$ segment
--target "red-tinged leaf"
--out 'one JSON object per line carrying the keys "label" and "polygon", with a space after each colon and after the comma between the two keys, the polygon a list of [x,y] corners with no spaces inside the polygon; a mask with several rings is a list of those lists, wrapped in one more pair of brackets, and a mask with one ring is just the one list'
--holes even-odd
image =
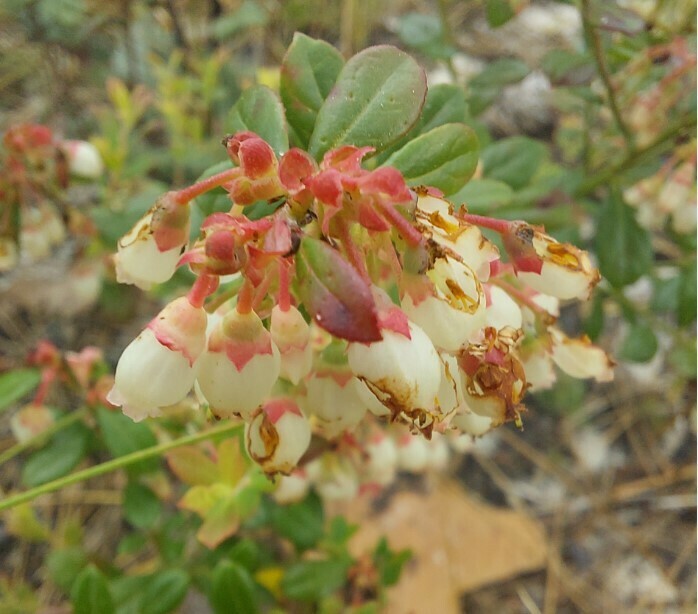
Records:
{"label": "red-tinged leaf", "polygon": [[178,508],[191,511],[202,517],[204,517],[219,503],[232,497],[234,493],[232,488],[221,483],[217,483],[209,486],[194,486],[188,490],[178,503]]}
{"label": "red-tinged leaf", "polygon": [[215,548],[226,539],[236,533],[240,524],[240,518],[237,509],[237,503],[235,498],[219,501],[207,514],[204,522],[197,533],[197,538],[207,547],[213,549]]}
{"label": "red-tinged leaf", "polygon": [[376,307],[369,285],[361,276],[338,252],[322,241],[306,237],[302,243],[296,259],[296,266],[299,295],[305,307],[318,325],[337,337],[350,341],[367,342],[382,340],[379,326]]}
{"label": "red-tinged leaf", "polygon": [[210,485],[218,481],[221,477],[215,463],[200,449],[193,446],[189,446],[173,450],[166,455],[167,460],[171,470],[178,478],[187,484],[192,485]]}

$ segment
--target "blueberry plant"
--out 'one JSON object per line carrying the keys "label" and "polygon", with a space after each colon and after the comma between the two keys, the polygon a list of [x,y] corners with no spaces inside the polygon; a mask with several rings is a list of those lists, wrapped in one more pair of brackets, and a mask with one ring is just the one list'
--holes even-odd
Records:
{"label": "blueberry plant", "polygon": [[[523,424],[526,393],[551,387],[560,371],[572,377],[606,382],[613,378],[613,361],[586,336],[569,336],[558,321],[561,302],[587,301],[601,277],[587,252],[552,237],[542,226],[470,210],[463,194],[478,165],[480,146],[475,131],[465,123],[465,101],[458,85],[426,86],[425,72],[412,57],[392,46],[373,46],[346,60],[331,45],[297,33],[281,64],[279,94],[260,84],[246,89],[232,109],[230,133],[222,136],[221,161],[190,186],[165,192],[119,242],[113,261],[117,281],[147,290],[174,278],[184,291],[168,303],[123,350],[112,381],[99,351],[87,349],[73,357],[47,345],[34,358],[33,369],[14,373],[12,401],[42,381],[35,401],[18,416],[32,422],[41,406],[53,431],[25,429],[25,443],[5,454],[4,461],[57,432],[56,436],[25,465],[26,490],[0,501],[19,533],[54,542],[47,565],[54,583],[70,597],[76,612],[169,612],[193,589],[204,594],[215,612],[289,611],[377,611],[385,588],[394,583],[408,554],[392,552],[384,541],[362,559],[350,553],[347,543],[353,529],[340,518],[325,522],[322,501],[351,499],[361,492],[377,492],[393,481],[398,466],[417,468],[438,464],[437,455],[426,451],[461,437],[478,437],[507,423]],[[52,536],[28,502],[40,495],[117,470],[126,470],[123,500],[125,520],[141,531],[120,543],[114,561],[93,560],[77,546],[79,527],[63,526]],[[43,405],[47,386],[65,386],[81,397],[82,413],[56,416]],[[88,425],[94,426],[113,459],[64,476],[89,454]],[[666,173],[686,173],[677,161]],[[180,480],[176,495],[166,475]]]}

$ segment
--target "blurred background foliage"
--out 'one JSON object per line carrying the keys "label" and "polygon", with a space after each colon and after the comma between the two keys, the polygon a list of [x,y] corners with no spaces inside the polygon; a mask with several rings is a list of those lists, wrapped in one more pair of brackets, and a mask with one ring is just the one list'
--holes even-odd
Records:
{"label": "blurred background foliage", "polygon": [[[14,380],[0,380],[0,410],[11,408],[38,385],[37,372],[17,369],[36,340],[47,335],[75,349],[90,342],[103,345],[110,363],[152,307],[139,291],[116,285],[107,259],[116,242],[164,190],[189,183],[226,156],[219,140],[232,129],[232,107],[246,89],[257,83],[278,89],[280,62],[296,30],[332,43],[347,57],[371,44],[393,43],[412,53],[428,70],[430,87],[442,87],[451,121],[468,123],[478,135],[482,160],[474,179],[448,198],[473,212],[543,224],[552,235],[591,250],[605,278],[586,310],[564,310],[564,327],[585,333],[611,350],[619,364],[616,392],[588,397],[589,383],[562,377],[555,389],[537,394],[534,403],[543,423],[564,417],[564,425],[627,436],[628,458],[652,476],[642,455],[649,454],[661,469],[693,460],[693,442],[667,451],[658,444],[679,427],[691,437],[695,427],[696,314],[695,151],[696,6],[692,0],[544,2],[517,0],[6,0],[0,7],[0,130],[25,122],[48,124],[60,136],[90,140],[99,150],[107,169],[101,181],[71,186],[71,200],[95,226],[87,245],[70,251],[64,266],[70,268],[78,256],[100,261],[101,296],[88,321],[65,323],[75,315],[23,302],[18,320],[11,272],[2,304],[2,368],[14,372]],[[30,507],[17,509],[6,531],[23,540],[22,552],[32,557],[14,582],[0,574],[0,610],[24,613],[71,596],[77,612],[167,612],[179,607],[192,580],[207,595],[214,611],[229,612],[230,594],[243,595],[238,612],[271,607],[280,594],[297,611],[344,611],[343,599],[358,587],[347,581],[347,569],[357,567],[345,549],[351,529],[337,521],[322,528],[324,515],[313,495],[287,516],[280,516],[266,498],[249,523],[255,538],[241,538],[190,558],[183,538],[193,521],[181,511],[163,512],[164,472],[141,479],[138,472],[128,476],[122,516],[105,521],[131,527],[120,536],[116,565],[94,556],[79,522],[64,516],[53,534]],[[37,439],[24,467],[10,470],[2,488],[37,485],[67,473],[89,457],[109,458],[152,445],[163,432],[182,434],[187,428],[176,421],[163,427],[137,426],[103,411],[86,425],[75,421],[53,438]],[[405,557],[380,544],[372,554],[381,587],[394,583]],[[255,531],[263,526],[278,532],[294,545],[281,572]],[[610,461],[610,446],[570,452],[552,437],[549,457],[570,459],[597,454]],[[119,562],[148,559],[137,581],[118,573]],[[644,444],[639,446],[623,421],[643,425]],[[311,550],[326,564],[322,575],[302,554]],[[45,588],[37,593],[31,567],[44,569]],[[155,293],[167,295],[182,281],[176,278]],[[593,420],[604,411],[614,418],[598,424]],[[27,544],[44,544],[45,559]],[[51,269],[47,276],[63,276],[63,269]]]}

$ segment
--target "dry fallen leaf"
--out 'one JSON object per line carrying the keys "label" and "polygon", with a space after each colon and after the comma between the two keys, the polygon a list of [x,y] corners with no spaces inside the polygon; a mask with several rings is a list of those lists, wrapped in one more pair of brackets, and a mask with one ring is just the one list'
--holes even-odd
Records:
{"label": "dry fallen leaf", "polygon": [[368,502],[361,500],[336,511],[360,527],[350,543],[352,552],[357,555],[371,549],[382,535],[386,536],[392,550],[407,548],[413,551],[413,558],[404,571],[399,584],[390,591],[387,612],[394,614],[421,614],[428,612],[447,614],[460,612],[459,599],[462,594],[488,584],[498,582],[544,567],[547,555],[544,530],[538,522],[519,512],[493,507],[472,498],[454,481],[441,481],[427,495],[402,491],[394,496],[386,509],[378,514],[371,513]]}

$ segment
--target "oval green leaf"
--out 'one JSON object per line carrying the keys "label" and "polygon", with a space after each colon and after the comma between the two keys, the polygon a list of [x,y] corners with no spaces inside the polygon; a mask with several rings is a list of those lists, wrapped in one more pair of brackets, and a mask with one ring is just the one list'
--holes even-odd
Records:
{"label": "oval green leaf", "polygon": [[378,323],[375,304],[369,285],[353,267],[334,249],[322,241],[307,236],[302,242],[296,258],[297,289],[304,306],[318,325],[337,337],[351,341],[366,342],[378,341],[382,338]]}
{"label": "oval green leaf", "polygon": [[41,378],[41,372],[37,369],[26,368],[13,370],[0,375],[0,411],[7,409],[12,404],[31,392],[38,386]]}
{"label": "oval green leaf", "polygon": [[283,106],[277,95],[268,87],[261,85],[256,85],[245,90],[231,110],[225,128],[232,133],[240,131],[252,131],[265,140],[273,148],[277,155],[284,153],[288,148],[288,136],[286,128],[286,120]]}
{"label": "oval green leaf", "polygon": [[350,561],[342,559],[321,561],[322,560],[303,561],[293,564],[288,568],[281,582],[281,586],[285,595],[291,598],[306,601],[314,601],[331,594],[338,589],[345,583]]}
{"label": "oval green leaf", "polygon": [[133,526],[140,529],[145,529],[152,528],[157,521],[162,507],[160,501],[152,490],[144,485],[136,482],[129,482],[124,491],[123,498],[123,510],[125,519]]}
{"label": "oval green leaf", "polygon": [[76,579],[71,592],[71,600],[73,604],[73,610],[74,614],[110,614],[115,612],[114,603],[105,577],[94,565],[90,565],[81,572]]}
{"label": "oval green leaf", "polygon": [[306,149],[313,131],[318,112],[333,87],[344,64],[344,60],[338,50],[324,41],[314,39],[297,32],[282,61],[280,79],[280,95],[285,108],[287,120],[298,147]]}
{"label": "oval green leaf", "polygon": [[163,571],[151,576],[143,594],[139,614],[167,614],[174,611],[184,599],[187,593],[190,581],[189,575],[181,569],[171,569]]}
{"label": "oval green leaf", "polygon": [[51,481],[67,474],[80,462],[87,452],[87,448],[91,433],[82,423],[75,423],[57,433],[47,446],[33,454],[24,465],[22,471],[22,482],[29,487],[34,487]]}
{"label": "oval green leaf", "polygon": [[318,160],[329,150],[345,144],[374,147],[378,153],[386,148],[409,130],[417,120],[426,96],[426,77],[423,70],[412,57],[392,46],[384,45],[369,48],[352,57],[343,68],[334,87],[318,113],[316,124],[308,146],[311,154]]}
{"label": "oval green leaf", "polygon": [[392,166],[400,170],[409,185],[425,185],[437,187],[447,195],[455,193],[467,183],[477,167],[479,149],[478,140],[473,130],[463,124],[445,124],[417,137],[395,153],[386,161],[386,165]]}
{"label": "oval green leaf", "polygon": [[601,273],[615,288],[621,288],[636,281],[651,269],[653,262],[653,251],[649,233],[636,222],[634,210],[624,203],[620,195],[614,192],[604,204],[597,221],[596,248]]}
{"label": "oval green leaf", "polygon": [[547,152],[545,145],[528,137],[516,136],[497,141],[483,150],[482,155],[484,177],[505,182],[516,190],[529,184],[531,179],[545,159]]}
{"label": "oval green leaf", "polygon": [[256,589],[255,584],[249,572],[238,563],[228,560],[223,560],[216,567],[213,573],[211,593],[210,591],[209,598],[215,614],[253,614],[259,611],[256,596]]}

